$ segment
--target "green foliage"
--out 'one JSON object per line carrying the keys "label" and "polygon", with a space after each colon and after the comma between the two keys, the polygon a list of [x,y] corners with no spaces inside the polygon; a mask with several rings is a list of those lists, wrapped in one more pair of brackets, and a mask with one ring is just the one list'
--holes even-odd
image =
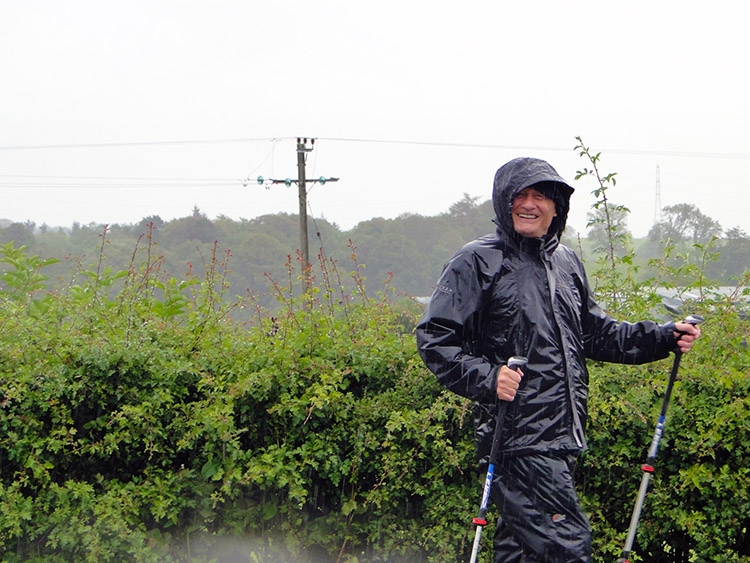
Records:
{"label": "green foliage", "polygon": [[[127,269],[132,260],[133,246],[148,236],[154,252],[163,258],[162,267],[171,277],[184,278],[186,263],[198,264],[202,262],[201,252],[208,253],[214,241],[220,241],[223,248],[231,249],[233,274],[229,279],[228,296],[249,296],[266,308],[278,307],[273,292],[269,290],[265,274],[278,278],[285,277],[284,264],[288,256],[295,256],[300,244],[298,216],[282,213],[250,219],[233,220],[222,216],[210,221],[198,208],[191,215],[166,222],[156,216],[147,217],[135,225],[73,225],[71,229],[38,227],[32,223],[11,225],[0,229],[0,244],[14,241],[16,248],[24,244],[32,255],[60,257],[60,262],[46,269],[49,279],[67,279],[75,271],[96,271],[99,256],[89,254],[95,246],[106,247],[106,263],[114,272]],[[367,266],[365,274],[373,287],[389,277],[395,292],[418,296],[429,295],[444,263],[456,249],[471,240],[495,229],[491,221],[494,215],[491,201],[479,202],[465,194],[463,199],[450,207],[449,211],[435,217],[407,214],[394,219],[374,219],[363,222],[346,232],[323,219],[311,219],[309,226],[310,249],[313,256],[319,252],[326,256],[344,259],[348,256],[348,240],[356,241],[360,261]],[[242,310],[235,310],[234,317],[249,320]],[[106,236],[102,243],[102,233],[106,228]]]}
{"label": "green foliage", "polygon": [[[136,227],[75,227],[68,233],[33,233],[31,224],[13,228],[36,246],[0,245],[0,561],[26,561],[460,561],[468,558],[481,485],[476,473],[468,402],[442,390],[418,360],[411,333],[420,307],[400,294],[399,273],[431,264],[430,284],[445,259],[492,216],[491,206],[466,197],[437,219],[413,216],[362,223],[349,238],[322,221],[316,226],[326,244],[310,274],[314,286],[305,293],[294,255],[298,227],[292,217],[281,215],[238,223],[220,218],[213,229],[197,209],[189,220],[168,224],[153,216]],[[684,359],[669,411],[655,475],[642,514],[633,561],[750,562],[749,426],[748,273],[733,267],[738,286],[732,296],[720,293],[708,275],[728,247],[738,263],[748,236],[734,229],[729,243],[715,238],[688,247],[667,246],[642,276],[629,238],[622,231],[628,210],[609,204],[608,191],[615,188],[615,174],[600,174],[601,158],[579,140],[578,152],[589,161],[579,176],[595,180],[601,241],[588,270],[601,302],[616,317],[634,321],[665,314],[656,288],[671,288],[684,312],[705,315],[704,336]],[[670,367],[668,360],[646,366],[590,365],[589,447],[576,473],[583,501],[594,528],[594,561],[611,561],[619,556]],[[358,261],[379,245],[398,249],[389,260]],[[490,561],[491,528],[487,527],[480,561]],[[332,256],[351,255],[352,272],[344,272]],[[253,275],[235,264],[252,264]]]}
{"label": "green foliage", "polygon": [[[747,534],[750,523],[750,498],[747,493],[750,482],[745,460],[750,453],[748,439],[748,403],[750,356],[747,349],[748,326],[731,303],[717,294],[695,305],[694,311],[707,317],[702,340],[683,359],[668,413],[657,461],[657,470],[651,484],[639,525],[635,551],[642,561],[750,561],[750,545]],[[586,507],[590,512],[595,532],[596,552],[613,560],[622,549],[640,479],[639,464],[644,461],[661,406],[672,360],[641,367],[602,365],[592,369],[589,432],[590,450],[583,458],[579,478]]]}
{"label": "green foliage", "polygon": [[[612,235],[610,247],[598,250],[600,258],[590,277],[596,280],[600,298],[614,316],[628,320],[670,316],[676,321],[688,314],[700,314],[707,319],[696,348],[684,357],[672,397],[657,461],[657,471],[651,483],[639,525],[633,561],[708,562],[750,561],[750,474],[744,461],[750,454],[748,414],[750,385],[750,356],[747,345],[750,328],[747,319],[747,276],[732,295],[723,295],[705,273],[718,257],[711,244],[694,246],[691,253],[680,253],[668,246],[660,259],[652,261],[653,278],[636,283],[632,274],[636,255],[630,250],[622,256],[614,252],[616,237]],[[640,479],[639,465],[645,460],[662,403],[672,359],[645,366],[590,365],[589,450],[583,457],[578,476],[584,505],[593,523],[595,556],[597,561],[611,561],[621,554]],[[589,158],[600,181],[596,195],[605,206],[607,191],[615,186],[602,180],[597,168],[601,158],[585,149],[580,154]],[[680,310],[667,315],[657,294],[658,289],[673,289]]]}
{"label": "green foliage", "polygon": [[629,211],[626,207],[612,204],[608,197],[609,190],[616,186],[616,173],[603,174],[600,170],[601,153],[593,154],[589,147],[585,146],[581,137],[577,137],[578,144],[575,148],[579,155],[587,159],[591,168],[585,167],[576,174],[576,181],[588,176],[595,178],[596,184],[592,192],[596,199],[593,205],[594,212],[589,215],[590,221],[588,225],[597,236],[599,245],[594,248],[596,259],[596,267],[589,267],[592,285],[601,305],[617,316],[621,305],[631,300],[634,294],[640,291],[639,285],[636,281],[638,268],[635,264],[630,238],[624,227]]}
{"label": "green foliage", "polygon": [[[44,317],[28,315],[28,302],[15,300],[16,289],[6,289],[0,320],[0,547],[2,561],[207,561],[239,553],[248,560],[331,561],[441,561],[462,559],[471,542],[465,521],[473,509],[475,478],[466,403],[442,391],[419,362],[406,324],[414,324],[407,308],[390,303],[388,287],[373,300],[365,295],[362,279],[351,279],[357,291],[346,292],[334,261],[322,265],[327,282],[296,298],[294,287],[272,282],[283,308],[272,316],[250,301],[225,303],[229,259],[215,248],[199,276],[191,269],[182,281],[166,276],[150,242],[136,251],[130,269],[113,273],[100,266],[77,273],[75,282],[47,290],[51,297]],[[15,265],[13,277],[41,291],[40,261],[8,245],[2,254]],[[227,320],[236,306],[257,311],[251,327]]]}
{"label": "green foliage", "polygon": [[[166,222],[157,216],[150,216],[133,225],[108,226],[105,240],[107,265],[114,271],[126,269],[131,262],[133,246],[143,237],[150,237],[155,250],[163,259],[162,267],[171,276],[182,279],[186,263],[199,264],[214,242],[219,240],[223,248],[231,249],[233,275],[228,278],[227,294],[231,296],[249,296],[266,308],[277,307],[273,292],[268,290],[265,274],[283,278],[285,258],[295,255],[300,243],[298,216],[282,213],[250,219],[233,220],[223,216],[210,220],[197,208],[191,215]],[[407,213],[393,219],[377,218],[362,222],[346,232],[323,219],[313,219],[308,226],[311,253],[344,259],[348,254],[348,240],[354,240],[369,283],[375,285],[388,278],[396,293],[417,296],[429,295],[444,263],[462,244],[495,230],[492,202],[464,194],[462,199],[451,205],[447,212],[431,217]],[[641,282],[656,275],[656,269],[648,263],[663,256],[665,246],[675,248],[675,253],[691,254],[693,244],[712,245],[717,258],[706,271],[723,285],[736,285],[741,278],[750,257],[750,241],[740,228],[728,229],[723,237],[718,222],[701,215],[692,205],[682,204],[664,210],[663,219],[647,239],[633,239],[627,229],[627,209],[608,200],[601,186],[616,188],[617,175],[600,173],[601,155],[590,153],[587,164],[579,173],[581,179],[593,180],[596,202],[590,213],[587,235],[581,239],[570,227],[564,243],[585,252],[591,248],[606,251],[596,257],[598,262],[611,253],[617,259],[633,255],[633,280]],[[73,225],[71,229],[41,227],[28,223],[14,223],[0,230],[0,245],[14,240],[15,247],[27,246],[29,254],[58,257],[61,261],[45,269],[50,279],[67,278],[80,266],[85,270],[96,269],[88,253],[101,242],[104,225]],[[670,225],[679,227],[680,240],[659,235]],[[233,312],[235,319],[248,320],[241,309]],[[585,153],[587,149],[579,138],[577,151]]]}

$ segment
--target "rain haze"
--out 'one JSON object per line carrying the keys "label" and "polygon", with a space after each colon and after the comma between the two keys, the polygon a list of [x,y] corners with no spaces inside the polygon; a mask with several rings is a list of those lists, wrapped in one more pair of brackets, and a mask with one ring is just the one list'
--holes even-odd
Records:
{"label": "rain haze", "polygon": [[167,220],[190,215],[195,207],[209,217],[252,218],[269,213],[298,213],[297,188],[255,181],[297,177],[296,137],[317,139],[307,158],[307,178],[334,177],[340,181],[310,185],[309,213],[347,230],[369,218],[440,214],[466,195],[488,200],[495,170],[512,157],[534,156],[546,159],[576,188],[568,224],[583,234],[593,198],[593,180],[573,181],[577,170],[590,165],[575,152],[576,135],[601,155],[602,173],[617,172],[617,184],[608,197],[632,210],[628,224],[635,236],[646,236],[660,207],[689,202],[727,229],[738,227],[750,233],[747,198],[750,161],[749,42],[741,2],[497,2],[383,1],[373,4],[345,1],[88,1],[0,0],[0,188],[4,197],[0,219],[49,225],[136,223],[153,214]]}

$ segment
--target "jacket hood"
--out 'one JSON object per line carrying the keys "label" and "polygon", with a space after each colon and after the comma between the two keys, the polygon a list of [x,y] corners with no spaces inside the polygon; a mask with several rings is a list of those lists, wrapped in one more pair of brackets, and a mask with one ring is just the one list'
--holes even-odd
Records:
{"label": "jacket hood", "polygon": [[537,158],[524,157],[514,159],[499,168],[494,178],[493,195],[493,205],[496,217],[495,221],[499,228],[508,236],[514,238],[518,236],[515,232],[511,211],[514,198],[523,189],[533,186],[552,199],[555,203],[557,216],[553,219],[547,234],[561,237],[565,228],[569,207],[569,201],[574,188],[567,184],[551,165],[545,161]]}

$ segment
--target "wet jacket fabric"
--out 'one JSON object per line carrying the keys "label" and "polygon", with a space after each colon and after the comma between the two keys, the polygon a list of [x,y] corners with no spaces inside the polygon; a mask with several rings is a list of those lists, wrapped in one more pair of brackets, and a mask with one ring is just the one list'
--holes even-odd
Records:
{"label": "wet jacket fabric", "polygon": [[[582,263],[574,253],[559,242],[567,217],[572,190],[548,163],[539,159],[524,158],[511,161],[497,171],[493,191],[496,231],[462,247],[445,266],[416,332],[418,350],[424,362],[446,388],[476,402],[475,424],[479,457],[489,454],[497,407],[496,386],[497,371],[514,354],[529,358],[515,400],[509,405],[503,422],[501,446],[503,453],[580,452],[585,449],[588,385],[587,359],[637,365],[666,357],[676,346],[673,322],[662,325],[649,321],[635,323],[619,322],[605,314],[593,299]],[[511,209],[516,194],[530,185],[553,198],[557,214],[544,238],[524,238],[514,231]]]}

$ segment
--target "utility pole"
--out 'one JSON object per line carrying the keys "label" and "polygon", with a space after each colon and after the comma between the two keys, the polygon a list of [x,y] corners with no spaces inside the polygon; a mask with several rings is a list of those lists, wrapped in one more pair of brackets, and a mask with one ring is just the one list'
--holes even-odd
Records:
{"label": "utility pole", "polygon": [[304,139],[304,144],[299,137],[297,143],[298,192],[299,206],[300,236],[300,248],[303,258],[303,274],[305,278],[305,282],[306,289],[309,289],[308,276],[310,264],[307,219],[307,194],[305,162],[305,153],[312,151],[314,143],[314,138],[311,142],[311,147],[307,149],[307,139]]}
{"label": "utility pole", "polygon": [[[298,178],[293,180],[288,178],[283,180],[277,179],[268,180],[273,184],[278,184],[282,183],[290,187],[293,182],[298,185],[299,214],[300,228],[300,250],[303,262],[302,267],[302,271],[306,290],[310,290],[310,268],[311,264],[309,252],[307,205],[307,183],[319,183],[323,185],[327,182],[336,182],[340,178],[329,178],[321,177],[308,180],[306,177],[306,153],[311,152],[314,147],[315,139],[297,138],[296,150],[297,152],[297,160]],[[265,183],[265,179],[260,175],[257,180],[259,184]]]}

